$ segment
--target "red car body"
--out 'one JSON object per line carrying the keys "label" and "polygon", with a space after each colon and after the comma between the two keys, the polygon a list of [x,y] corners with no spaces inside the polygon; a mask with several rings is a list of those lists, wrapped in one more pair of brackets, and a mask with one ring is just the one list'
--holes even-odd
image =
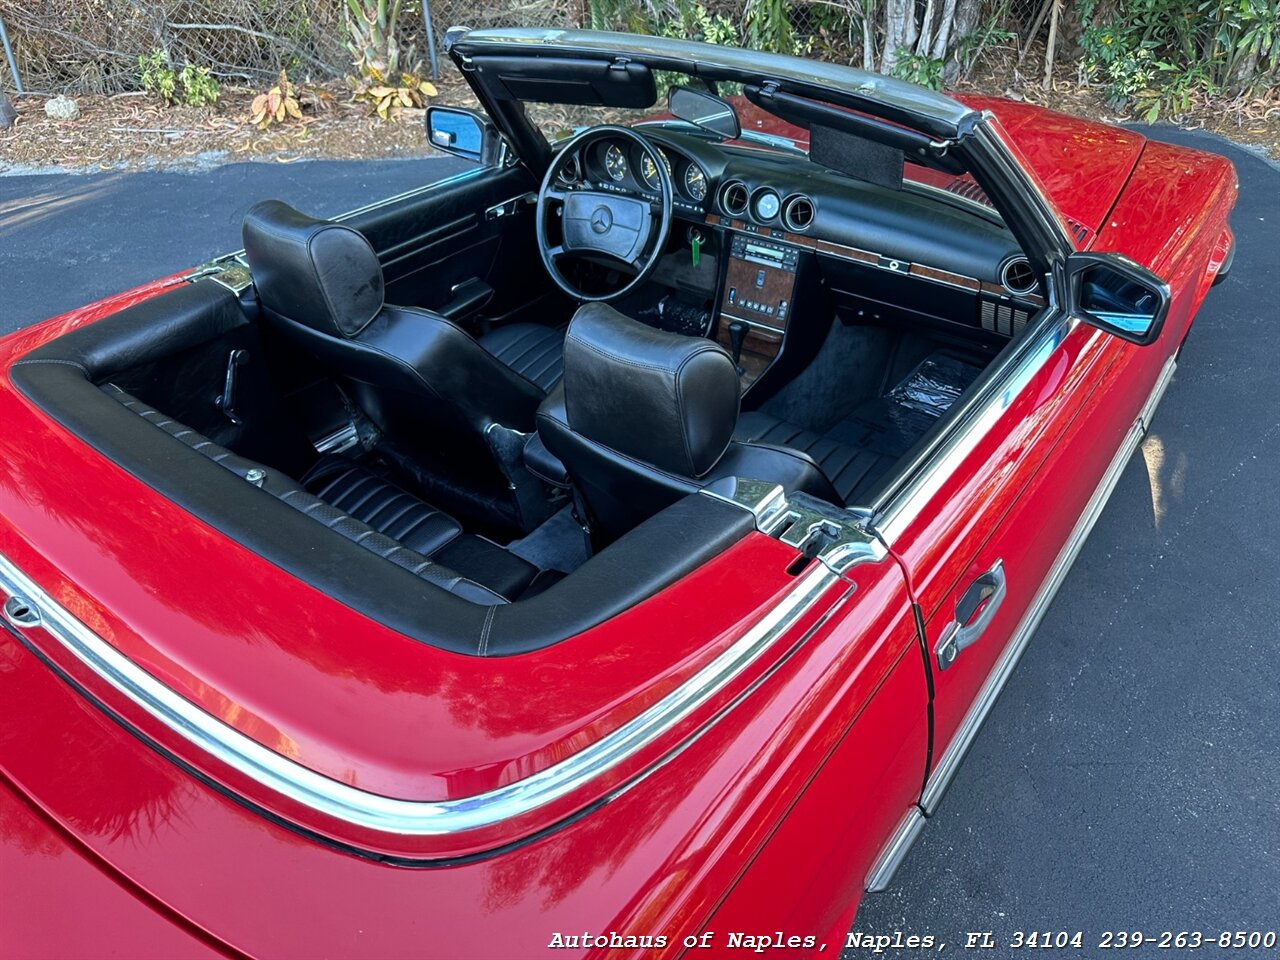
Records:
{"label": "red car body", "polygon": [[[923,825],[1146,428],[1195,313],[1230,250],[1235,174],[1226,160],[1028,106],[972,96],[966,103],[992,112],[1059,214],[1077,225],[1080,249],[1123,252],[1168,282],[1173,303],[1157,343],[1139,347],[1080,323],[1063,323],[1001,409],[992,409],[931,481],[906,492],[882,531],[891,548],[838,574],[816,567],[794,576],[795,549],[756,533],[650,599],[564,643],[520,656],[480,660],[409,642],[283,571],[191,515],[66,431],[13,387],[7,370],[35,347],[184,281],[174,276],[16,333],[1,343],[0,553],[20,576],[181,697],[260,744],[327,778],[398,801],[448,801],[501,789],[560,762],[638,717],[785,606],[802,581],[808,604],[779,623],[765,652],[656,739],[530,813],[446,835],[396,835],[330,817],[271,790],[177,734],[34,625],[0,631],[0,956],[522,957],[563,942],[571,955],[733,955],[732,932],[793,949],[841,949],[865,888],[878,886]],[[967,586],[998,562],[1009,572],[1008,593],[985,640],[944,672],[925,665],[916,617],[931,652]]]}

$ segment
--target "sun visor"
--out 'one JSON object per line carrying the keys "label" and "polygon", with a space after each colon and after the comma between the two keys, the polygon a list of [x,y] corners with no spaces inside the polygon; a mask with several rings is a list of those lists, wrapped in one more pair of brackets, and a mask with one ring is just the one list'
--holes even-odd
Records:
{"label": "sun visor", "polygon": [[653,106],[657,100],[656,82],[648,66],[623,60],[611,61],[546,57],[472,56],[468,65],[480,78],[487,88],[500,98],[533,102],[625,108],[645,108]]}
{"label": "sun visor", "polygon": [[810,161],[864,181],[898,190],[902,187],[904,167],[904,154],[902,150],[854,134],[828,127],[813,125],[810,132]]}

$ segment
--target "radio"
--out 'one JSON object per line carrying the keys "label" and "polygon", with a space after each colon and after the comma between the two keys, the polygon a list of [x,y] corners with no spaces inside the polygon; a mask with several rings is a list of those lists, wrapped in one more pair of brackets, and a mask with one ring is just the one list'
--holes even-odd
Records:
{"label": "radio", "polygon": [[796,248],[769,242],[737,233],[732,241],[731,254],[733,258],[794,273],[796,269],[797,259],[797,252]]}
{"label": "radio", "polygon": [[797,248],[742,234],[733,236],[721,310],[724,314],[779,330],[785,328],[796,278],[798,255]]}

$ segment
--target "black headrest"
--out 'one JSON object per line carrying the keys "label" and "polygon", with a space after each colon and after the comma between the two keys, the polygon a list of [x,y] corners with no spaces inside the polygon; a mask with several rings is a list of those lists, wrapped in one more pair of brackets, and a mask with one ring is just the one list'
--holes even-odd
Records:
{"label": "black headrest", "polygon": [[636,321],[601,303],[591,303],[579,308],[569,327],[565,343],[563,378],[566,420],[572,431],[623,454],[681,476],[700,477],[714,466],[729,444],[739,411],[739,378],[732,360],[723,348],[710,340],[661,331]]}
{"label": "black headrest", "polygon": [[257,203],[245,216],[242,234],[245,251],[262,306],[268,312],[331,335],[350,337],[358,335],[384,307],[384,282],[380,263],[368,240],[356,230],[334,222],[314,219],[275,199]]}

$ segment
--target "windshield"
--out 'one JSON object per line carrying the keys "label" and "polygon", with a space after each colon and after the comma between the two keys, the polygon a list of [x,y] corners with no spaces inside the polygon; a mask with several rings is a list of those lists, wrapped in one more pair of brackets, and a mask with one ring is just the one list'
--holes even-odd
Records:
{"label": "windshield", "polygon": [[524,101],[526,114],[548,142],[554,144],[571,136],[577,131],[602,124],[612,124],[629,126],[648,121],[667,120],[677,122],[668,111],[667,104],[670,90],[678,85],[715,93],[733,99],[735,109],[740,112],[740,101],[750,106],[741,95],[743,85],[736,83],[720,82],[713,91],[703,80],[676,71],[654,70],[653,75],[658,94],[655,103],[649,106],[636,108],[596,105],[581,105]]}
{"label": "windshield", "polygon": [[[691,75],[672,70],[653,70],[653,77],[657,95],[653,104],[639,107],[570,104],[524,100],[525,113],[549,144],[559,144],[583,129],[606,124],[632,126],[644,123],[678,124],[683,131],[710,137],[715,136],[671,115],[668,109],[668,97],[673,88],[683,86],[715,94],[728,102],[737,115],[741,128],[738,144],[808,157],[810,133],[753,103],[744,95],[742,83],[722,81],[711,84]],[[999,215],[982,189],[967,172],[955,173],[935,169],[905,160],[902,173],[903,186],[998,221]]]}

